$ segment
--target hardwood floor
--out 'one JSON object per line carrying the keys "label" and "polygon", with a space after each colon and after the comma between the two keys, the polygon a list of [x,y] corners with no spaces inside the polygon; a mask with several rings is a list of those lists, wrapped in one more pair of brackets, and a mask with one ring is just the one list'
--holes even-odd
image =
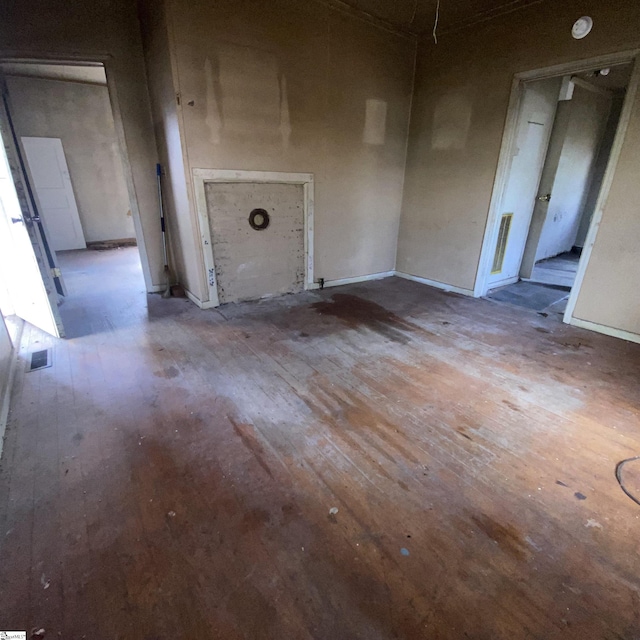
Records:
{"label": "hardwood floor", "polygon": [[[186,300],[140,295],[140,276],[120,277],[131,250],[101,254],[103,276],[94,281],[73,277],[76,310],[91,301],[74,339],[54,340],[33,329],[25,330],[0,476],[0,629],[46,629],[46,638],[81,639],[423,639],[634,639],[640,637],[640,508],[621,491],[614,474],[616,462],[640,453],[640,346],[569,327],[531,311],[461,297],[395,278],[201,312]],[[53,367],[26,374],[24,362],[31,349],[52,347]],[[99,272],[87,251],[73,268]],[[624,476],[632,483],[638,471],[629,463]]]}

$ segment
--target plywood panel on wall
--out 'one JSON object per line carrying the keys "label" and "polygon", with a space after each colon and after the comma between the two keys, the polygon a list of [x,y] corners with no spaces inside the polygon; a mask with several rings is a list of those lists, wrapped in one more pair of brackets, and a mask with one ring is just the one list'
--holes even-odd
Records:
{"label": "plywood panel on wall", "polygon": [[[304,235],[303,184],[273,184],[208,182],[205,186],[206,199],[218,288],[218,294],[221,303],[260,298],[266,296],[301,291],[304,285]],[[257,208],[264,209],[271,219],[266,229],[258,230],[252,228],[249,222],[250,213]]]}

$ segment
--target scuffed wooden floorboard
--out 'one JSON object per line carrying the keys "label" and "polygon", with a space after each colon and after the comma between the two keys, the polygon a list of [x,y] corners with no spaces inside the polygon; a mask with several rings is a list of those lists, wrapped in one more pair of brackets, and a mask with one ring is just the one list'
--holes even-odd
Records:
{"label": "scuffed wooden floorboard", "polygon": [[[135,249],[69,255],[67,282],[72,294],[64,312],[76,338],[55,341],[34,329],[25,330],[0,475],[0,626],[19,629],[46,628],[47,637],[278,639],[634,638],[640,636],[638,531],[640,510],[618,487],[613,471],[618,460],[640,453],[640,347],[570,327],[528,311],[437,291],[397,278],[201,312],[185,300],[143,295],[141,279],[120,277],[135,272]],[[48,346],[54,351],[52,368],[26,373],[27,353]],[[96,295],[95,277],[102,279],[107,295]]]}

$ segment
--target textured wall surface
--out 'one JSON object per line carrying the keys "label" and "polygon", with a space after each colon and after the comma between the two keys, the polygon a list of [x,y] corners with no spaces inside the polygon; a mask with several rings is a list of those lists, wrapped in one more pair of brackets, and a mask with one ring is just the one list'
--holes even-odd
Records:
{"label": "textured wall surface", "polygon": [[[193,201],[192,169],[196,168],[299,172],[315,174],[315,275],[329,280],[387,271],[394,268],[402,191],[415,47],[413,42],[318,3],[302,3],[291,0],[195,2],[166,0],[166,36],[155,33],[163,29],[160,6],[144,2],[141,15],[147,57],[162,39],[171,44],[171,78],[154,67],[151,93],[153,103],[165,102],[162,110],[154,103],[158,127],[170,131],[169,84],[180,99],[175,105],[181,137],[192,220],[196,219]],[[203,271],[199,236],[182,223],[181,237],[192,236],[194,245],[190,251],[185,248],[182,268],[193,284],[193,273]],[[201,292],[206,295],[204,279],[200,277]],[[175,206],[181,212],[185,200]]]}
{"label": "textured wall surface", "polygon": [[[205,188],[220,302],[224,303],[298,291],[302,290],[304,283],[304,235],[303,186],[293,184],[207,183]],[[260,230],[252,229],[248,220],[251,211],[257,208],[265,209],[271,218],[267,228]]]}

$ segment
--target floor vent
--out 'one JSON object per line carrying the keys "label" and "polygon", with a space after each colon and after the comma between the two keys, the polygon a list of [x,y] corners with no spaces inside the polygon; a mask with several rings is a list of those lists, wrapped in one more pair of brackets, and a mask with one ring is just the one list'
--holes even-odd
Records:
{"label": "floor vent", "polygon": [[504,259],[506,253],[507,243],[513,216],[513,213],[506,213],[508,214],[503,214],[500,225],[495,253],[491,273],[496,274],[502,271]]}
{"label": "floor vent", "polygon": [[35,351],[31,353],[31,359],[30,363],[29,372],[49,367],[52,365],[50,350],[48,349],[43,350]]}

